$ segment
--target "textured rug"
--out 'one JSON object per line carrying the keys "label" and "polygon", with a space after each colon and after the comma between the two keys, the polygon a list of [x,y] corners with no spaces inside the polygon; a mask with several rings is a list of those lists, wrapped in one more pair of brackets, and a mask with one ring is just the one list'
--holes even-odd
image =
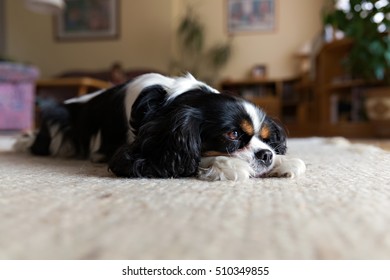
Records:
{"label": "textured rug", "polygon": [[301,158],[308,164],[305,176],[294,179],[253,179],[242,182],[205,182],[194,179],[118,179],[109,174],[105,166],[83,161],[33,157],[8,151],[13,139],[2,138],[0,145],[0,259],[390,259],[390,153],[372,146],[353,144],[342,138],[323,139],[319,138],[289,140],[290,154]]}

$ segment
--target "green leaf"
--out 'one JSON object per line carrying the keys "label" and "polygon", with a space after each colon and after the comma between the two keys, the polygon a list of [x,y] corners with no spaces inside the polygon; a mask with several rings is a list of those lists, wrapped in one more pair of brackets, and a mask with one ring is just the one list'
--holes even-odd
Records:
{"label": "green leaf", "polygon": [[230,57],[231,53],[231,45],[228,43],[224,44],[219,44],[214,46],[210,49],[208,54],[208,58],[211,64],[214,68],[220,68],[226,64]]}
{"label": "green leaf", "polygon": [[375,69],[375,75],[376,79],[381,80],[383,80],[385,75],[385,67],[377,66]]}

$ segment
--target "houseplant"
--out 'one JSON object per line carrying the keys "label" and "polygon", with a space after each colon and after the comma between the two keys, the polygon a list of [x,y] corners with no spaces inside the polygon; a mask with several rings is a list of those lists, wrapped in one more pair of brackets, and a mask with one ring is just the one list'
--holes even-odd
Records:
{"label": "houseplant", "polygon": [[390,4],[388,0],[349,0],[344,1],[336,0],[330,0],[324,11],[324,24],[333,26],[336,29],[343,31],[346,37],[353,39],[353,46],[345,62],[345,65],[354,78],[359,78],[371,81],[380,81],[390,84],[390,38],[389,34],[390,22]]}
{"label": "houseplant", "polygon": [[204,26],[197,15],[191,7],[188,7],[186,13],[179,23],[176,33],[177,50],[177,54],[171,63],[171,72],[178,74],[185,72],[189,72],[198,78],[208,83],[212,84],[216,82],[220,70],[226,65],[230,58],[232,53],[232,45],[230,40],[223,42],[219,42],[206,48],[205,35],[206,31]]}
{"label": "houseplant", "polygon": [[[335,29],[344,32],[345,36],[352,39],[352,46],[350,51],[344,62],[344,65],[353,78],[363,80],[372,85],[366,91],[366,112],[369,119],[373,121],[374,127],[379,129],[378,134],[390,136],[390,36],[389,32],[390,28],[390,4],[388,0],[329,0],[328,4],[324,10],[324,15],[323,20],[325,25],[330,25]],[[389,128],[384,130],[385,126]]]}

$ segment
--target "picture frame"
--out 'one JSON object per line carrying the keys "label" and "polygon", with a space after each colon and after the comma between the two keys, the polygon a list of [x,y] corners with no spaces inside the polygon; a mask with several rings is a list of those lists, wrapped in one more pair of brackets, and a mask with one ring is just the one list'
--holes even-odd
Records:
{"label": "picture frame", "polygon": [[277,0],[227,0],[226,6],[227,28],[229,34],[238,34],[250,32],[272,32],[276,30],[276,20]]}
{"label": "picture frame", "polygon": [[59,41],[95,40],[117,39],[119,36],[119,0],[67,0],[64,10],[54,17],[55,38]]}

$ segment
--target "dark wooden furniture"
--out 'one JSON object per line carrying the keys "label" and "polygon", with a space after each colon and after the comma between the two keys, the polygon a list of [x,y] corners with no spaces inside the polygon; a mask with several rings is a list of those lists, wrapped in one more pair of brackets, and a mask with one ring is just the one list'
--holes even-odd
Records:
{"label": "dark wooden furniture", "polygon": [[295,79],[265,79],[254,79],[232,80],[226,80],[222,82],[221,87],[222,91],[235,95],[240,96],[254,103],[263,109],[268,114],[282,121],[284,120],[283,108],[286,104],[289,95],[292,95],[293,87]]}
{"label": "dark wooden furniture", "polygon": [[324,45],[321,49],[316,58],[316,79],[314,84],[316,113],[314,117],[315,123],[313,127],[313,134],[324,136],[336,136],[336,135],[355,138],[368,137],[374,136],[373,128],[367,120],[364,113],[364,92],[366,87],[371,85],[361,80],[353,80],[343,66],[342,62],[352,47],[353,42],[349,39],[341,39]]}
{"label": "dark wooden furniture", "polygon": [[80,96],[96,90],[108,88],[113,85],[109,82],[104,81],[87,77],[76,77],[72,78],[56,78],[44,79],[38,80],[36,84],[38,97],[43,91],[53,96],[51,97],[62,99],[58,94],[63,90],[71,93],[69,93],[71,97]]}
{"label": "dark wooden furniture", "polygon": [[111,87],[112,83],[105,81],[87,77],[74,77],[72,78],[59,78],[41,79],[36,82],[36,97],[35,116],[35,127],[39,127],[40,120],[40,116],[39,103],[44,102],[49,99],[61,102],[65,100],[70,98],[84,95],[101,89],[105,89]]}

